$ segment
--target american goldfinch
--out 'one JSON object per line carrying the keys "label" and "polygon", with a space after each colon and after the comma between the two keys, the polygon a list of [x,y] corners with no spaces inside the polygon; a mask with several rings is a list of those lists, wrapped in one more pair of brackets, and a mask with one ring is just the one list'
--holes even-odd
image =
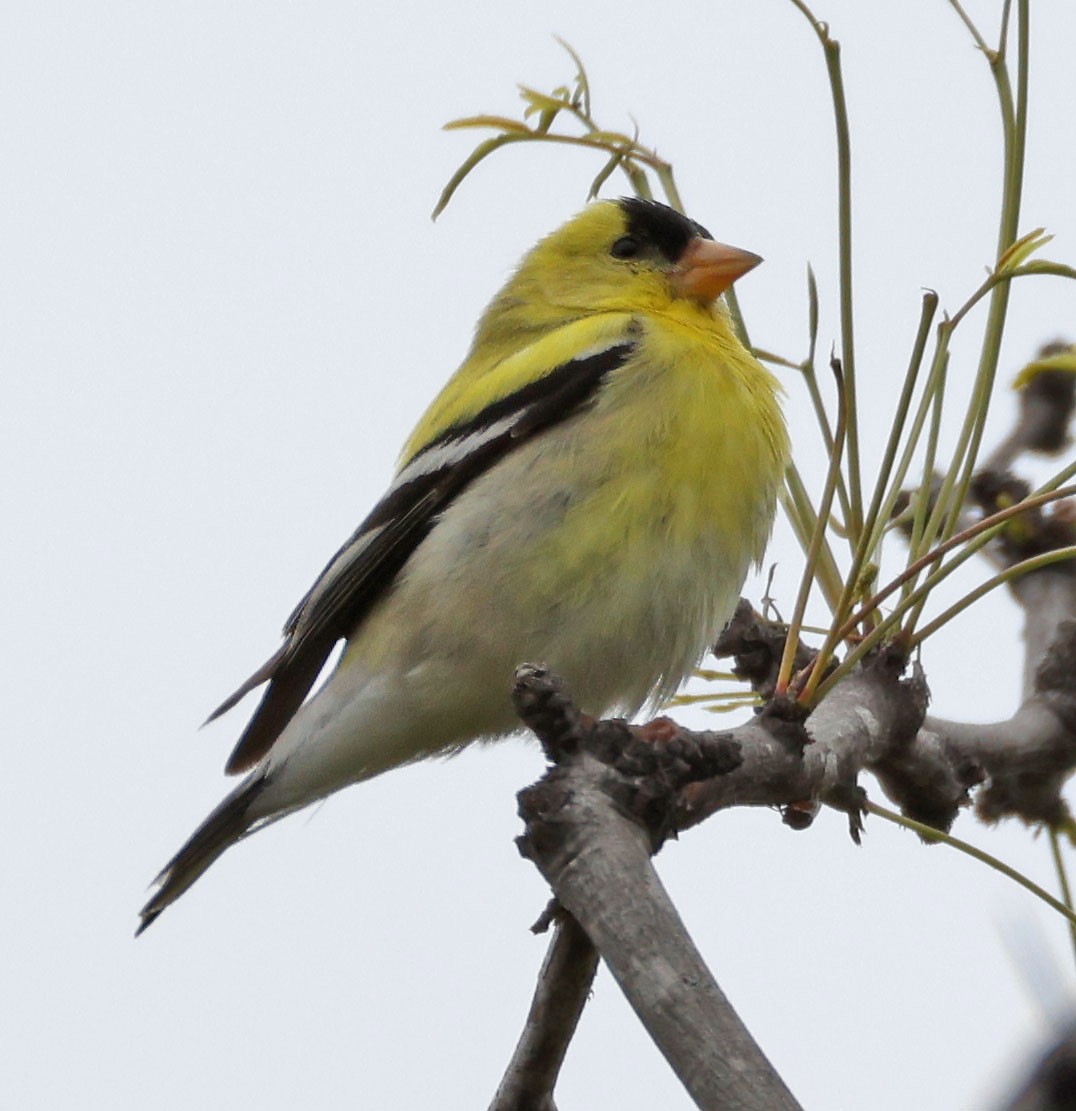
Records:
{"label": "american goldfinch", "polygon": [[[228,773],[248,773],[166,865],[141,916],[140,933],[230,846],[256,829],[344,787],[423,757],[454,752],[475,739],[504,736],[519,727],[510,700],[514,669],[524,661],[543,662],[566,679],[578,703],[592,714],[631,713],[669,697],[690,673],[731,612],[750,565],[762,557],[789,448],[774,379],[738,341],[718,297],[761,259],[715,242],[704,228],[662,204],[636,199],[594,202],[531,250],[479,320],[470,353],[410,435],[390,489],[327,566],[285,624],[283,645],[211,716],[215,718],[263,683],[267,689],[226,764]],[[346,641],[339,663],[313,697],[306,697],[338,641]]]}

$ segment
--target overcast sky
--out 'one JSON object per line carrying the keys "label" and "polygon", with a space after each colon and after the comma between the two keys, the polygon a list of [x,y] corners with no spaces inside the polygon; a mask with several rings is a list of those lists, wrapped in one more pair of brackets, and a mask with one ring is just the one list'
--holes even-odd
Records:
{"label": "overcast sky", "polygon": [[[515,82],[549,88],[572,78],[558,33],[588,62],[601,121],[640,133],[673,160],[689,211],[719,238],[763,254],[767,263],[741,283],[741,301],[757,343],[799,359],[806,348],[805,264],[819,272],[824,351],[836,335],[834,152],[828,87],[816,37],[787,0],[522,4],[346,3],[35,3],[9,6],[0,43],[0,434],[5,768],[0,780],[4,912],[0,919],[0,1086],[6,1106],[25,1108],[484,1108],[515,1043],[546,942],[527,933],[548,893],[515,849],[515,792],[541,773],[538,749],[521,739],[405,770],[353,789],[236,847],[137,944],[131,936],[149,880],[229,786],[220,772],[247,707],[198,732],[206,713],[272,651],[290,607],[383,490],[400,446],[425,404],[466,351],[472,324],[524,250],[581,206],[598,161],[584,152],[512,148],[481,168],[435,225],[428,212],[475,136],[440,132],[445,120],[477,112],[516,112]],[[765,811],[721,815],[662,852],[658,867],[715,976],[808,1109],[987,1108],[1072,992],[1072,961],[1061,922],[1020,890],[967,858],[873,821],[858,850],[833,812],[798,835]],[[816,0],[843,45],[854,139],[858,348],[867,468],[875,463],[927,285],[953,310],[979,282],[996,240],[1000,129],[989,68],[944,0]],[[1052,229],[1051,258],[1076,261],[1075,5],[1045,0],[1033,6],[1032,114],[1022,229]],[[604,973],[566,1061],[557,1101],[564,1110],[686,1108],[688,1100]],[[1020,697],[1019,613],[1001,595],[954,625],[923,654],[938,713],[980,720],[1008,716]],[[1002,360],[1005,380],[1048,338],[1076,334],[1076,287],[1039,278],[1016,289]],[[1012,824],[990,832],[964,816],[955,830],[1053,887],[1047,844]],[[964,404],[984,315],[975,314],[954,345],[948,445]],[[785,374],[799,464],[817,482],[824,466],[800,384]],[[800,556],[779,526],[775,596],[791,609]],[[1000,0],[967,3],[993,41]],[[998,438],[1013,408],[1004,390],[987,440]]]}

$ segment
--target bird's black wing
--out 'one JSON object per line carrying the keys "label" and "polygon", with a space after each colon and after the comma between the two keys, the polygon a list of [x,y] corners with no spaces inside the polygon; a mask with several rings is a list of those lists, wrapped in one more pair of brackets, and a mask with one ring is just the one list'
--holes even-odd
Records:
{"label": "bird's black wing", "polygon": [[579,411],[592,400],[606,377],[630,358],[638,338],[632,330],[623,341],[563,363],[538,380],[491,404],[474,417],[447,429],[406,463],[384,497],[327,566],[288,619],[281,648],[209,716],[213,721],[263,682],[269,685],[225,766],[229,774],[252,768],[267,752],[306,697],[337,641],[351,635],[376,601],[380,599],[441,514],[467,486],[521,444]]}

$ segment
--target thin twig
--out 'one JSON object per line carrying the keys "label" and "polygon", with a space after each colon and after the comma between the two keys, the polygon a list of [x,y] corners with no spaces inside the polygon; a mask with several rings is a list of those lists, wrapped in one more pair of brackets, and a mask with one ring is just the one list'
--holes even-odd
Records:
{"label": "thin twig", "polygon": [[828,25],[816,18],[803,0],[790,0],[806,18],[815,32],[823,49],[832,96],[838,155],[838,206],[841,342],[841,358],[844,371],[843,387],[847,416],[846,448],[849,496],[851,513],[846,525],[853,550],[858,543],[863,517],[858,428],[858,410],[856,402],[856,370],[854,332],[852,258],[851,145],[850,130],[840,57],[840,43],[829,35]]}
{"label": "thin twig", "polygon": [[1050,826],[1048,833],[1052,856],[1064,903],[1070,912],[1069,930],[1075,957],[1076,955],[1076,914],[1073,914],[1073,899],[1061,850],[1060,841],[1056,828]]}
{"label": "thin twig", "polygon": [[784,651],[776,682],[776,694],[780,696],[786,693],[795,658],[799,635],[804,618],[811,588],[815,580],[815,571],[825,538],[825,532],[836,487],[836,478],[840,468],[847,427],[847,394],[842,387],[842,368],[838,360],[832,359],[831,366],[838,380],[839,404],[834,446],[821,499],[813,536],[807,554],[806,562],[789,627]]}
{"label": "thin twig", "polygon": [[864,805],[868,812],[896,824],[912,830],[925,840],[943,843],[976,859],[1009,878],[1036,896],[1064,917],[1072,928],[1076,930],[1076,916],[1070,908],[1058,900],[1043,888],[1009,865],[976,846],[935,828],[921,823],[867,800]]}

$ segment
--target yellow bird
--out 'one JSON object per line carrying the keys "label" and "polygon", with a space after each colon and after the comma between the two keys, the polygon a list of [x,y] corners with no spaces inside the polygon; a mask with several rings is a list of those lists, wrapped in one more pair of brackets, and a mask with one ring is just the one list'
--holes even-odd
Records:
{"label": "yellow bird", "polygon": [[[406,763],[514,732],[518,725],[510,700],[514,669],[525,660],[543,663],[565,678],[577,702],[590,713],[630,715],[671,695],[691,672],[730,614],[750,565],[763,555],[789,450],[775,380],[738,341],[718,297],[761,259],[715,242],[703,227],[655,201],[597,201],[534,247],[479,320],[470,353],[410,435],[389,490],[329,563],[285,624],[283,646],[211,716],[227,711],[254,688],[268,684],[225,769],[249,774],[207,818],[157,877],[157,890],[141,912],[140,933],[229,847],[256,829],[347,786]],[[306,697],[338,641],[347,642],[338,665],[315,695]]]}

